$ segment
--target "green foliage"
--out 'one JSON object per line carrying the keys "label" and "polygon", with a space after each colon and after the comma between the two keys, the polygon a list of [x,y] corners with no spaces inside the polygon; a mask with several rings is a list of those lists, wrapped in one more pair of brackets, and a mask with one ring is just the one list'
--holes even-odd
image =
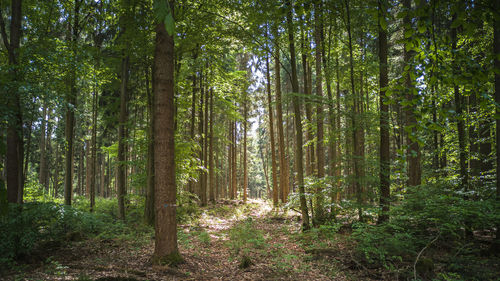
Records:
{"label": "green foliage", "polygon": [[478,251],[470,253],[470,250],[478,247],[472,239],[466,235],[474,230],[491,231],[500,220],[498,202],[494,200],[466,200],[463,195],[453,191],[449,186],[439,184],[416,187],[410,193],[405,195],[405,200],[393,207],[390,214],[391,218],[389,222],[378,225],[359,223],[354,223],[352,238],[357,242],[356,249],[359,256],[368,263],[376,264],[390,269],[403,268],[408,264],[413,264],[419,252],[425,248],[423,260],[439,255],[449,271],[459,274],[469,281],[479,269],[489,271],[478,264],[480,255]]}
{"label": "green foliage", "polygon": [[241,252],[246,255],[254,249],[261,249],[266,247],[267,245],[262,231],[255,228],[254,223],[251,217],[242,223],[238,224],[229,230],[229,236],[230,240],[228,243],[228,245],[231,249],[236,256]]}

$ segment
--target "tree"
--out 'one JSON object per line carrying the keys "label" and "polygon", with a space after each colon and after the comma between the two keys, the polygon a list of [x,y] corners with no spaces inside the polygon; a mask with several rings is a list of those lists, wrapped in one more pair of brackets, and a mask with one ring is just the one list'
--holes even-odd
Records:
{"label": "tree", "polygon": [[[153,259],[154,264],[174,264],[180,262],[182,259],[179,253],[177,242],[176,199],[174,125],[174,41],[173,26],[168,32],[165,25],[173,25],[174,1],[157,0],[155,4],[161,7],[162,13],[157,14],[156,35],[154,54],[154,86],[153,86],[155,98],[154,123],[155,161],[154,165],[155,171],[155,247]],[[162,21],[167,18],[166,22]]]}
{"label": "tree", "polygon": [[386,96],[386,88],[388,85],[388,69],[387,58],[388,54],[387,33],[387,22],[386,18],[387,8],[387,3],[383,0],[378,0],[378,8],[379,60],[379,89],[380,111],[380,162],[379,167],[380,171],[379,175],[380,179],[380,207],[381,209],[378,222],[382,223],[388,220],[388,215],[390,200],[390,156],[389,123],[388,100]]}
{"label": "tree", "polygon": [[8,61],[11,68],[9,75],[11,84],[9,88],[9,94],[6,101],[9,109],[11,109],[11,116],[8,121],[7,136],[7,150],[6,159],[7,181],[7,198],[10,203],[23,203],[23,157],[24,151],[22,125],[23,124],[20,100],[20,93],[18,88],[21,81],[20,70],[17,69],[19,65],[19,52],[21,37],[22,13],[22,0],[12,0],[11,7],[10,37],[8,37],[2,13],[0,13],[0,29],[4,45],[8,53]]}
{"label": "tree", "polygon": [[[300,202],[302,217],[302,227],[304,231],[310,228],[308,210],[305,196],[305,192],[303,168],[303,133],[301,116],[300,103],[298,95],[299,89],[297,74],[296,60],[295,49],[292,5],[290,0],[287,0],[287,23],[289,46],[291,61],[292,76],[291,77],[293,96],[293,106],[295,117],[296,145],[296,154],[297,176],[299,191]],[[285,194],[287,194],[287,190]]]}

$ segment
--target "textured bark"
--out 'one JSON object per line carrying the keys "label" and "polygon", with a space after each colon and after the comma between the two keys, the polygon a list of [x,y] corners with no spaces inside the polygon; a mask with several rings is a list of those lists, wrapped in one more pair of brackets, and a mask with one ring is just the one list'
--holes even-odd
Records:
{"label": "textured bark", "polygon": [[[294,95],[293,100],[293,105],[295,116],[296,142],[297,140],[296,149],[296,161],[297,177],[302,217],[302,227],[304,231],[310,228],[308,210],[305,195],[303,161],[303,131],[301,119],[301,114],[299,97],[297,95],[299,92],[299,88],[297,74],[294,35],[292,9],[291,0],[286,1],[288,7],[287,18],[288,35],[290,56],[291,58],[292,80],[292,90]],[[285,195],[288,195],[288,190],[286,189]]]}
{"label": "textured bark", "polygon": [[119,127],[118,130],[118,165],[117,186],[118,208],[118,216],[121,220],[125,220],[125,197],[127,192],[126,187],[126,173],[127,165],[125,164],[127,147],[125,142],[126,140],[126,125],[128,118],[127,104],[128,100],[128,94],[127,87],[128,83],[129,61],[129,57],[124,55],[121,64],[121,78],[120,101]]}
{"label": "textured bark", "polygon": [[[404,64],[408,71],[404,74],[405,76],[406,100],[408,104],[404,108],[406,118],[405,127],[412,127],[407,137],[408,147],[407,155],[408,163],[408,186],[416,186],[421,184],[421,176],[422,172],[421,167],[421,151],[418,142],[416,141],[417,127],[417,122],[415,114],[414,101],[415,98],[413,93],[415,88],[412,80],[410,74],[413,68],[412,63],[412,59],[413,55],[412,51],[407,50],[406,45],[403,54],[404,60]],[[411,0],[403,0],[403,7],[406,13],[403,19],[403,25],[405,28],[405,35],[411,27]]]}
{"label": "textured bark", "polygon": [[[12,116],[8,119],[7,138],[6,165],[7,178],[7,200],[11,203],[23,203],[23,159],[24,151],[22,125],[23,124],[21,107],[20,102],[20,94],[14,86],[10,88],[7,99],[8,108],[10,108]],[[22,0],[12,0],[11,6],[10,38],[6,38],[5,27],[3,16],[0,12],[0,14],[3,41],[9,57],[9,66],[11,67],[9,80],[14,84],[21,79],[20,75],[16,70],[19,63],[18,58],[18,50],[20,46],[22,15]]]}
{"label": "textured bark", "polygon": [[390,219],[388,214],[390,203],[390,167],[389,116],[388,99],[386,96],[386,88],[388,85],[388,66],[387,62],[388,52],[387,31],[382,27],[381,22],[386,20],[387,6],[385,0],[378,0],[378,11],[379,57],[379,84],[380,114],[380,161],[379,165],[380,173],[380,205],[381,211],[378,219],[378,223],[382,223]]}
{"label": "textured bark", "polygon": [[[168,34],[163,23],[158,23],[155,28],[156,32],[156,38],[154,54],[154,93],[155,97],[154,124],[154,144],[155,157],[154,161],[155,171],[155,246],[153,259],[153,263],[158,264],[173,263],[181,260],[177,243],[176,200],[175,164],[174,123],[174,42],[173,37]],[[170,6],[173,10],[173,2],[170,2]]]}
{"label": "textured bark", "polygon": [[[64,193],[64,204],[71,205],[72,198],[73,176],[73,148],[74,144],[75,110],[77,106],[77,96],[78,92],[76,82],[77,79],[76,68],[71,68],[69,76],[70,91],[66,97],[67,107],[65,117],[65,135],[66,139],[65,156],[65,170]],[[74,4],[74,8],[72,30],[72,34],[70,39],[71,43],[72,57],[74,64],[77,60],[77,43],[80,30],[80,21],[79,19],[82,0],[75,0]]]}

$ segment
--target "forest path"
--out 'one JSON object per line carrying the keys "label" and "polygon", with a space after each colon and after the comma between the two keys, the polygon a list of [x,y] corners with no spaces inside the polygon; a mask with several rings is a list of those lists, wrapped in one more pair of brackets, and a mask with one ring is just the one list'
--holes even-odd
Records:
{"label": "forest path", "polygon": [[[312,236],[301,234],[299,216],[293,212],[284,213],[274,211],[268,203],[261,200],[250,200],[247,204],[237,201],[225,201],[203,208],[201,216],[192,223],[179,226],[178,238],[180,251],[185,261],[176,267],[162,266],[152,266],[151,259],[154,249],[154,239],[152,231],[139,236],[103,240],[96,239],[70,243],[52,254],[50,258],[39,266],[22,269],[23,274],[6,280],[98,280],[102,281],[137,280],[358,280],[365,279],[349,270],[347,265],[338,258],[323,257],[305,252],[306,247],[320,243]],[[339,253],[344,251],[339,247]]]}

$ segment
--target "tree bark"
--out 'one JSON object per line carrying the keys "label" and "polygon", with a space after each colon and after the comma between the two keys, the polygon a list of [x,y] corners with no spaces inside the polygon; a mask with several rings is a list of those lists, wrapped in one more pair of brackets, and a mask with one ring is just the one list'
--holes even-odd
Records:
{"label": "tree bark", "polygon": [[[299,88],[297,75],[296,58],[295,51],[294,32],[292,10],[291,0],[287,0],[286,3],[288,7],[287,16],[287,24],[290,54],[291,59],[292,79],[293,105],[295,116],[296,142],[297,140],[296,149],[297,177],[299,190],[299,194],[302,216],[302,227],[304,231],[310,228],[308,210],[305,195],[304,177],[303,168],[303,131],[301,119],[301,114],[299,97],[297,95],[299,92]],[[285,195],[288,195],[288,189],[285,189]]]}
{"label": "tree bark", "polygon": [[150,85],[149,74],[149,66],[145,71],[146,86],[147,100],[148,118],[149,122],[148,131],[148,145],[147,168],[147,186],[146,190],[145,213],[145,222],[149,225],[154,225],[155,213],[155,197],[154,193],[155,191],[154,174],[155,170],[154,165],[155,152],[154,145],[154,120],[155,122],[154,113],[154,108],[155,104],[154,99],[154,89],[152,94],[149,85]]}
{"label": "tree bark", "polygon": [[[406,73],[404,74],[405,78],[406,98],[408,105],[404,106],[406,117],[406,123],[405,125],[407,128],[411,126],[411,128],[407,138],[408,146],[407,156],[408,160],[408,186],[416,186],[421,184],[421,153],[419,145],[416,139],[417,129],[417,122],[415,114],[415,99],[414,92],[415,88],[410,74],[413,68],[412,64],[413,52],[407,48],[409,39],[406,39],[403,55],[405,68],[407,69]],[[411,17],[411,13],[412,9],[411,4],[411,0],[403,0],[403,7],[406,13],[403,19],[404,33],[406,34],[410,32],[412,28]]]}
{"label": "tree bark", "polygon": [[126,160],[126,156],[127,146],[125,142],[126,140],[126,125],[128,117],[127,107],[128,95],[127,90],[129,66],[129,58],[127,55],[123,55],[121,65],[121,78],[120,101],[120,113],[119,117],[118,140],[119,141],[118,148],[118,167],[117,186],[118,208],[118,216],[121,220],[125,220],[125,197],[127,193],[126,186],[126,173],[127,165],[125,164]]}
{"label": "tree bark", "polygon": [[[164,23],[161,22],[156,25],[156,35],[154,55],[154,88],[155,102],[154,121],[155,179],[155,248],[153,256],[153,264],[174,264],[181,261],[177,243],[176,198],[175,148],[174,139],[175,139],[174,122],[174,37],[168,34]],[[173,15],[173,0],[165,5],[170,4],[170,11]]]}
{"label": "tree bark", "polygon": [[389,217],[388,213],[390,205],[390,152],[389,117],[388,99],[386,96],[386,88],[388,85],[388,66],[387,61],[388,53],[387,30],[382,26],[382,22],[386,22],[387,4],[385,0],[378,0],[378,18],[379,50],[379,85],[380,115],[380,148],[379,152],[380,156],[379,168],[380,186],[380,214],[377,223],[382,223],[388,221]]}
{"label": "tree bark", "polygon": [[210,186],[209,191],[209,199],[211,203],[215,203],[216,198],[215,197],[215,193],[216,193],[215,189],[217,188],[215,181],[214,152],[214,134],[213,130],[214,116],[214,97],[213,88],[210,91],[210,111],[209,116],[210,120],[209,129],[209,182]]}
{"label": "tree bark", "polygon": [[[321,50],[322,46],[321,37],[321,27],[322,25],[321,20],[322,12],[321,4],[315,3],[314,7],[315,11],[314,39],[316,47],[315,52],[315,56],[316,60],[315,64],[316,68],[316,94],[318,101],[316,114],[317,124],[317,142],[316,146],[317,152],[316,151],[317,159],[317,176],[320,181],[325,177],[325,156],[323,146],[324,138],[323,103],[322,74],[321,62],[322,64]],[[324,200],[322,184],[318,184],[315,191],[316,195],[315,224],[318,225],[323,223],[325,218],[324,209]]]}
{"label": "tree bark", "polygon": [[279,188],[277,178],[276,155],[275,141],[274,124],[274,117],[272,105],[271,84],[270,78],[269,59],[269,55],[266,58],[266,64],[267,94],[268,105],[269,123],[269,128],[271,152],[271,162],[272,182],[273,188],[272,192],[273,206],[276,207],[278,206],[278,190]]}
{"label": "tree bark", "polygon": [[[23,162],[24,150],[22,126],[23,122],[19,90],[12,86],[8,93],[7,102],[8,108],[11,109],[12,116],[8,119],[7,138],[6,165],[7,177],[7,200],[11,203],[23,203]],[[2,15],[0,12],[0,23],[2,31],[2,38],[9,57],[9,65],[11,68],[9,80],[15,85],[21,78],[17,70],[19,63],[19,55],[18,50],[20,46],[22,17],[22,0],[12,0],[11,7],[10,38],[7,38],[6,30]]]}

